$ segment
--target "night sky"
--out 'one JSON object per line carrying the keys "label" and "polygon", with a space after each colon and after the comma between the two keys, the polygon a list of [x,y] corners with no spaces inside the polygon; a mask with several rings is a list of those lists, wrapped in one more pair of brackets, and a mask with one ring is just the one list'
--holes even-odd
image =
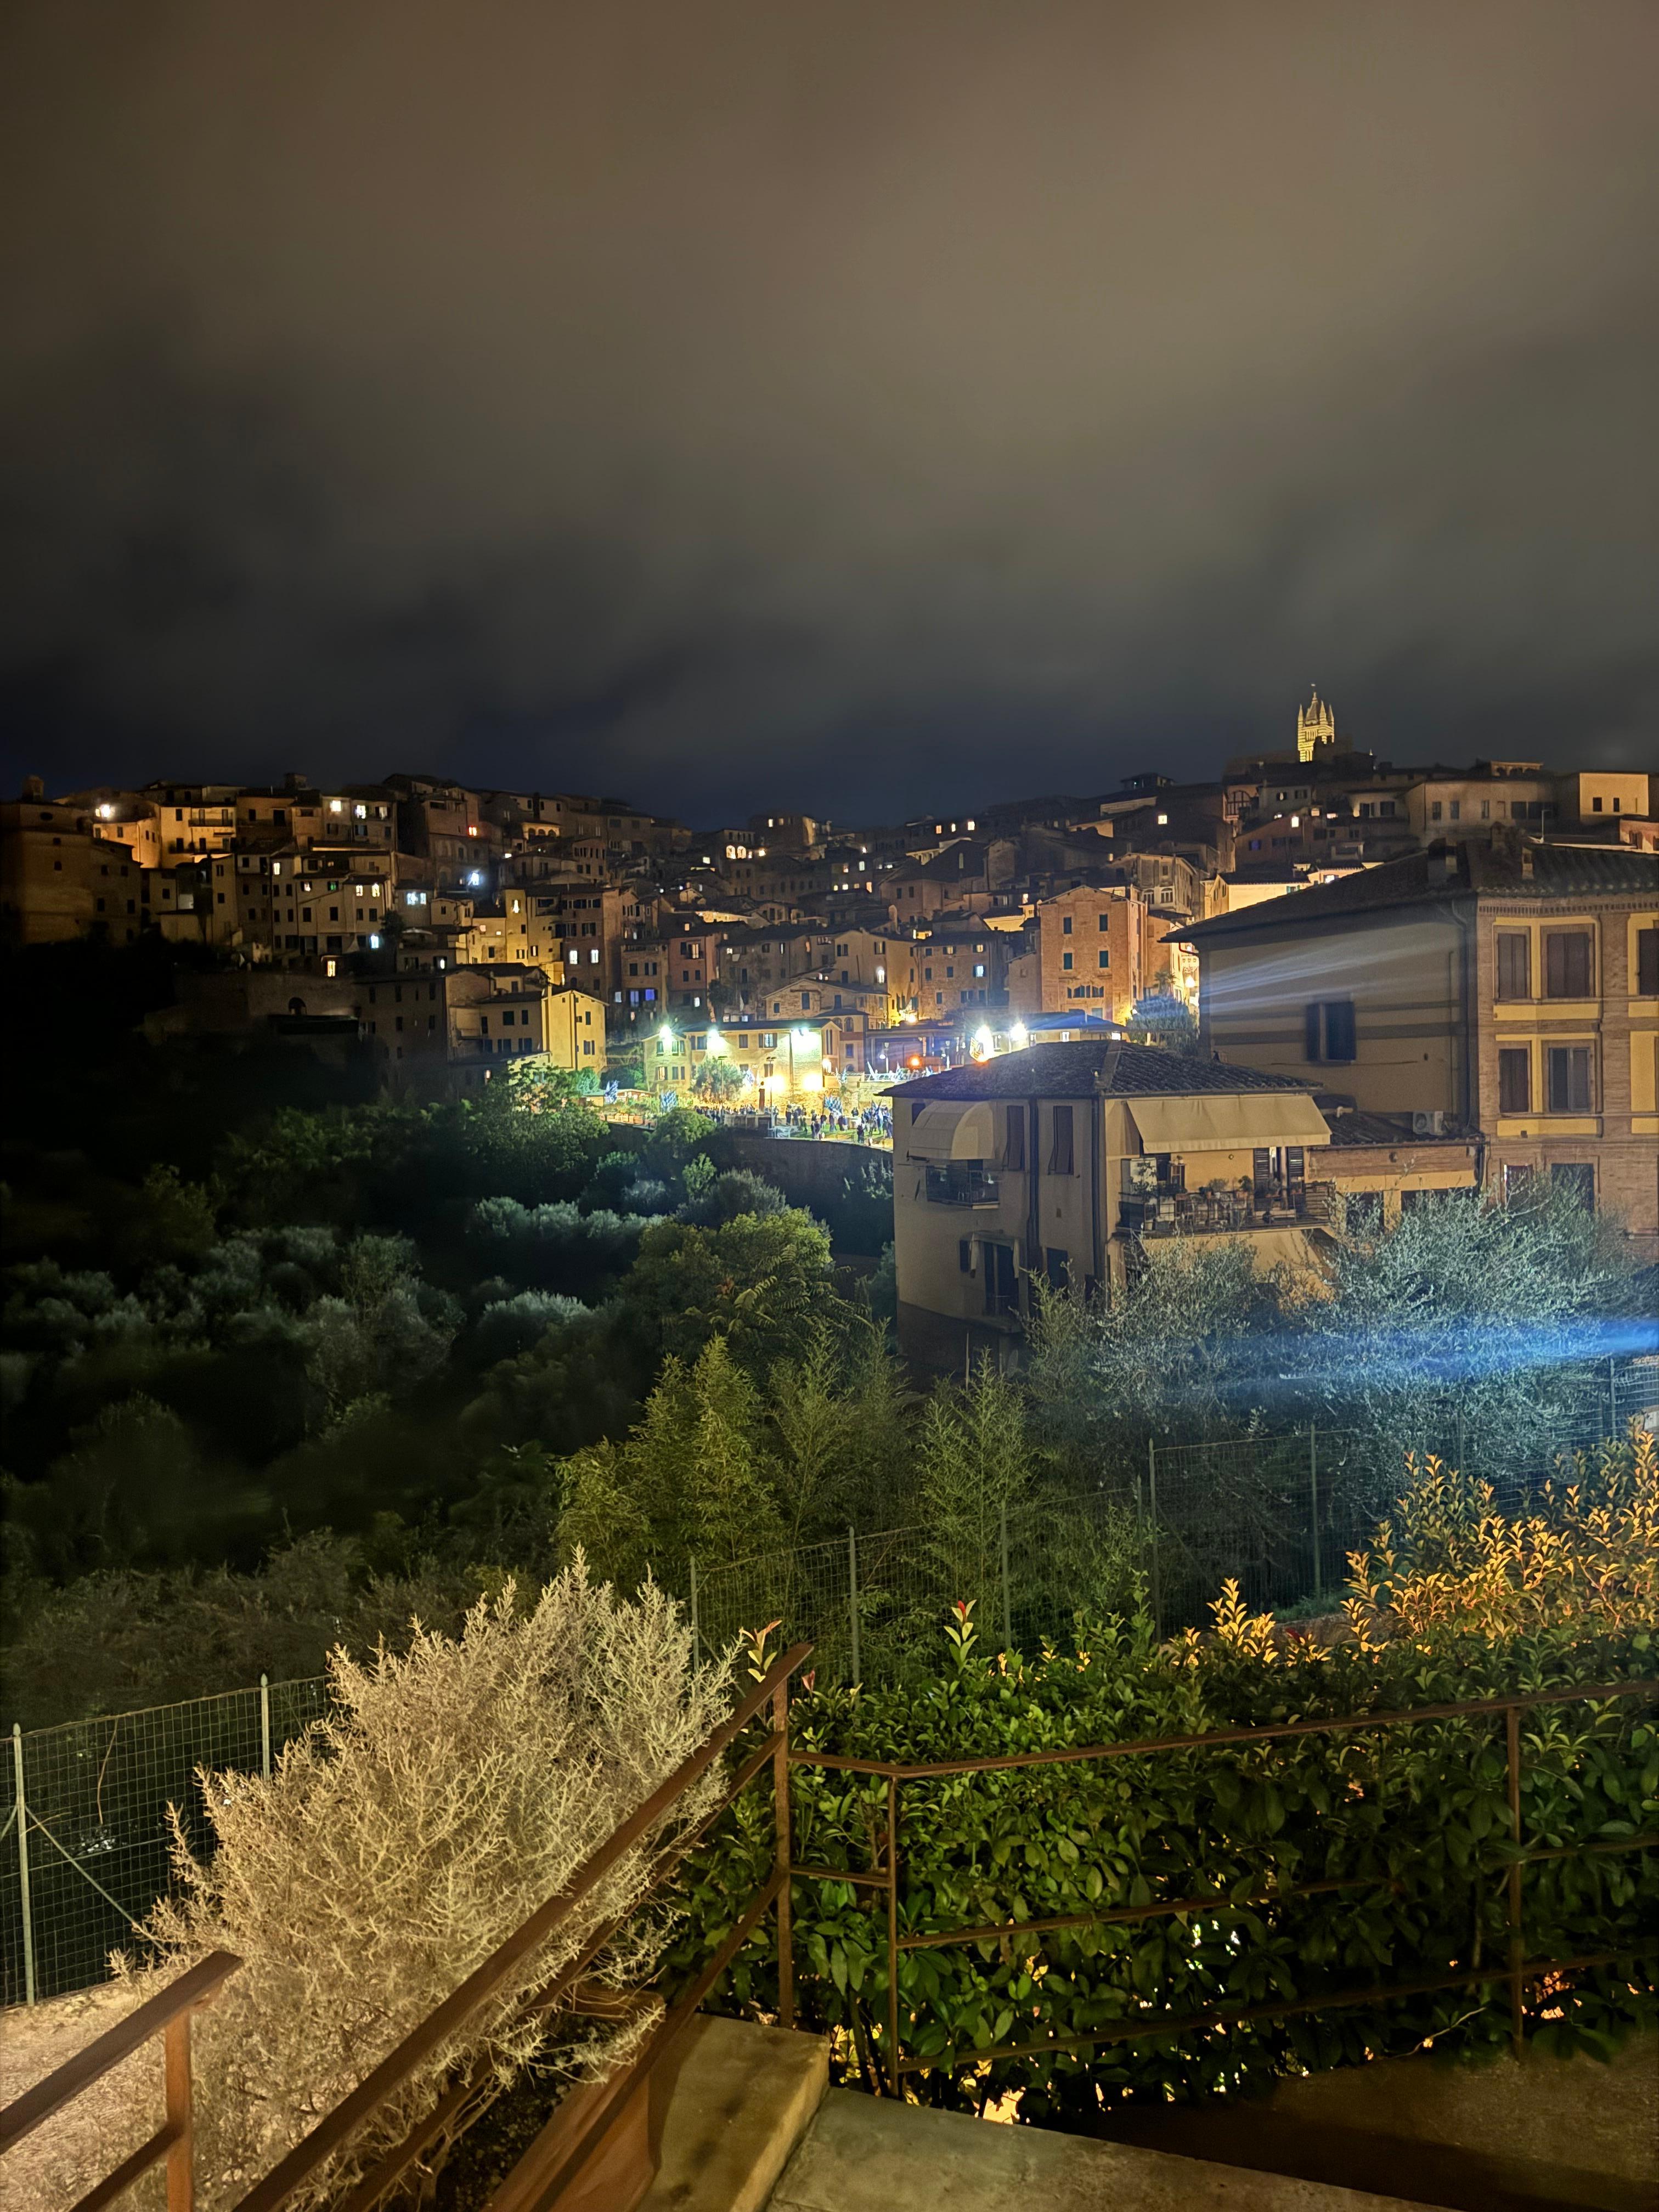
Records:
{"label": "night sky", "polygon": [[1381,0],[1379,4],[720,0],[11,0],[0,53],[0,443],[7,548],[0,629],[4,788],[33,769],[56,788],[156,775],[372,777],[401,766],[529,787],[616,790],[704,825],[775,803],[857,820],[1046,791],[1099,792],[1129,770],[1212,774],[1231,750],[1292,739],[1296,703],[1316,678],[1353,738],[1401,762],[1520,755],[1569,765],[1659,763],[1659,9],[1649,0]]}

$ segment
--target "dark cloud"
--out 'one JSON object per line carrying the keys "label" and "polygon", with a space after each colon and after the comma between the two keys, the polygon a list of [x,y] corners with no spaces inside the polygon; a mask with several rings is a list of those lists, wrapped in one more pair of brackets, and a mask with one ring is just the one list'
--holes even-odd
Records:
{"label": "dark cloud", "polygon": [[9,776],[380,769],[416,762],[505,781],[619,787],[702,817],[777,799],[851,815],[1105,782],[1146,763],[1200,771],[1243,744],[1283,739],[1297,693],[1316,677],[1356,735],[1401,759],[1495,750],[1632,764],[1659,756],[1659,563],[1655,524],[1658,14],[1642,4],[1187,5],[611,2],[356,0],[270,9],[210,0],[133,9],[42,0],[13,9],[4,57],[9,331],[1,409],[12,560],[0,612],[0,700]]}

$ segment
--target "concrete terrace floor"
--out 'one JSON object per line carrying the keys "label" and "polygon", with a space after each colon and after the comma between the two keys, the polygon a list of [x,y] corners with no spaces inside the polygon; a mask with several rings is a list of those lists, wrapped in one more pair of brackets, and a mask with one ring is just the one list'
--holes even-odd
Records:
{"label": "concrete terrace floor", "polygon": [[973,2118],[832,2089],[770,2194],[769,2212],[1408,2212],[1407,2200],[1042,2130],[993,2124]]}

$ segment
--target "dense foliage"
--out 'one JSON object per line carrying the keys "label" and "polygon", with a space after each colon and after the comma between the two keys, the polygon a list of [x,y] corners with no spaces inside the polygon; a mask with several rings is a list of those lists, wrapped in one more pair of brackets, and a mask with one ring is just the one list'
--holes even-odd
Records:
{"label": "dense foliage", "polygon": [[[1480,1717],[905,1781],[897,1801],[900,1936],[1058,1918],[1062,1926],[902,1951],[898,1996],[903,2051],[940,2063],[909,2080],[925,2099],[974,2108],[1012,2096],[1022,2118],[1079,2128],[1118,2104],[1261,2084],[1277,2075],[1436,2044],[1474,2053],[1500,2048],[1510,2032],[1506,1989],[1490,1983],[1318,2009],[1320,1999],[1472,1974],[1507,1962],[1510,1837],[1503,1717]],[[964,1606],[927,1687],[818,1691],[794,1705],[795,1741],[830,1755],[911,1765],[1182,1736],[1651,1675],[1659,1609],[1659,1459],[1641,1434],[1518,1522],[1498,1511],[1490,1487],[1427,1467],[1370,1551],[1355,1557],[1347,1636],[1331,1642],[1286,1635],[1223,1593],[1211,1632],[1157,1648],[1145,1617],[1079,1621],[1073,1644],[1028,1656],[994,1649]],[[1534,1846],[1601,1845],[1528,1868],[1522,1886],[1526,1950],[1534,1960],[1612,1956],[1561,1990],[1528,1990],[1528,2029],[1542,2045],[1602,2052],[1656,2007],[1650,1940],[1659,1895],[1655,1854],[1606,1849],[1659,1826],[1659,1730],[1650,1695],[1538,1706],[1522,1716],[1522,1831]],[[832,2032],[843,2075],[872,2081],[888,2056],[885,1905],[878,1890],[800,1880],[794,1886],[796,1997],[806,2023]],[[805,1765],[793,1770],[795,1854],[802,1863],[874,1872],[884,1864],[888,1783],[881,1777]],[[771,1809],[757,1797],[740,1803],[696,1864],[681,1966],[705,1954],[771,1862]],[[770,2009],[776,1969],[763,1937],[740,1958],[729,2002]],[[1142,2015],[1256,2012],[1259,2018],[1123,2039]]]}
{"label": "dense foliage", "polygon": [[[509,1571],[539,1579],[579,1542],[628,1588],[651,1565],[684,1593],[692,1565],[724,1574],[715,1631],[787,1613],[846,1532],[917,1531],[865,1554],[860,1601],[865,1661],[915,1656],[945,1592],[1000,1609],[1001,1527],[1012,1527],[1012,1617],[1031,1628],[1054,1593],[1102,1608],[1125,1607],[1142,1551],[1130,1527],[1147,1444],[1319,1420],[1370,1441],[1341,1528],[1389,1493],[1406,1449],[1440,1449],[1503,1474],[1545,1466],[1591,1348],[1626,1340],[1639,1302],[1605,1228],[1559,1196],[1524,1211],[1448,1199],[1336,1252],[1325,1297],[1255,1276],[1241,1249],[1215,1238],[1164,1249],[1110,1306],[1043,1298],[1026,1383],[981,1371],[922,1390],[893,1364],[882,1333],[896,1297],[891,1255],[857,1287],[831,1267],[831,1242],[872,1254],[890,1220],[890,1169],[855,1154],[820,1215],[791,1206],[704,1112],[678,1107],[641,1130],[611,1129],[582,1079],[526,1060],[466,1103],[392,1105],[368,1097],[353,1065],[335,1072],[258,1042],[232,1051],[148,1044],[131,1023],[170,993],[167,967],[149,945],[130,956],[46,947],[13,976],[41,1040],[5,1096],[4,1630],[14,1716],[31,1724],[322,1666],[331,1630],[357,1650],[387,1617],[380,1589],[403,1589],[438,1620]],[[1279,1473],[1240,1463],[1203,1476],[1218,1542],[1186,1553],[1184,1591],[1207,1592],[1248,1537],[1283,1547]],[[806,1147],[776,1145],[758,1155],[782,1177]],[[311,1560],[326,1555],[334,1599],[315,1602]],[[54,1679],[47,1654],[74,1632],[77,1658]]]}
{"label": "dense foliage", "polygon": [[1155,1245],[1122,1297],[1085,1309],[1066,1297],[1043,1298],[1033,1349],[1032,1389],[1049,1437],[1101,1474],[1138,1462],[1149,1436],[1180,1442],[1236,1433],[1255,1421],[1277,1428],[1306,1423],[1368,1435],[1373,1464],[1391,1481],[1407,1450],[1437,1450],[1482,1466],[1495,1480],[1539,1471],[1539,1439],[1582,1419],[1596,1362],[1659,1342],[1618,1224],[1586,1211],[1571,1194],[1546,1189],[1530,1205],[1498,1206],[1476,1191],[1429,1194],[1385,1232],[1358,1221],[1325,1252],[1322,1275],[1257,1274],[1241,1242],[1195,1238]]}
{"label": "dense foliage", "polygon": [[[822,1329],[843,1339],[859,1315],[834,1289],[825,1231],[771,1185],[717,1158],[716,1124],[689,1109],[666,1113],[630,1142],[609,1129],[581,1078],[533,1062],[506,1069],[477,1101],[392,1105],[368,1097],[356,1076],[255,1044],[231,1052],[148,1044],[130,1024],[170,995],[168,967],[149,945],[131,957],[54,948],[13,964],[43,1042],[5,1095],[3,1474],[9,1716],[30,1723],[240,1684],[263,1672],[317,1671],[335,1634],[359,1650],[389,1618],[380,1592],[396,1587],[442,1620],[493,1574],[543,1575],[555,1565],[564,1456],[629,1431],[666,1360],[721,1341],[757,1387]],[[47,1656],[78,1621],[100,1624],[55,1677]],[[314,1562],[325,1556],[331,1600],[319,1599]]]}

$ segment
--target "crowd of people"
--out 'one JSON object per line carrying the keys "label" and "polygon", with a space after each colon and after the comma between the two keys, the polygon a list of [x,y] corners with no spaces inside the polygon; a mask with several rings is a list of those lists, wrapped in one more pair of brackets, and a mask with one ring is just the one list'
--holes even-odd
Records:
{"label": "crowd of people", "polygon": [[784,1135],[816,1139],[839,1139],[890,1148],[892,1139],[891,1108],[884,1100],[850,1108],[831,1096],[809,1104],[797,1102],[779,1109],[768,1109],[766,1117],[775,1130]]}

